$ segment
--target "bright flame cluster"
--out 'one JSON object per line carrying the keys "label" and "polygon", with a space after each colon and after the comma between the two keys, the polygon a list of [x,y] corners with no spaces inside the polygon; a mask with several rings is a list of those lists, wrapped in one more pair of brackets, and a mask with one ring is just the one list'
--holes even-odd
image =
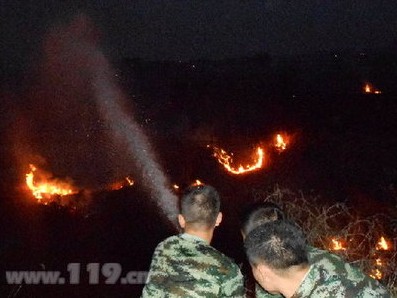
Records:
{"label": "bright flame cluster", "polygon": [[30,172],[26,174],[26,183],[28,187],[31,191],[34,197],[40,201],[44,198],[47,198],[51,196],[57,195],[62,196],[69,195],[77,193],[72,186],[65,182],[59,181],[44,180],[39,182],[35,181],[35,173],[38,169],[32,164],[30,164]]}
{"label": "bright flame cluster", "polygon": [[287,146],[287,144],[282,135],[281,134],[277,134],[276,136],[276,140],[274,145],[276,149],[276,150],[280,152],[285,150]]}
{"label": "bright flame cluster", "polygon": [[213,156],[217,159],[220,164],[222,164],[227,171],[233,174],[241,174],[251,172],[261,168],[263,166],[264,158],[264,151],[261,147],[257,147],[256,152],[256,159],[255,159],[253,164],[248,164],[244,166],[242,165],[237,166],[239,167],[233,167],[232,164],[233,164],[232,153],[230,154],[226,152],[226,151],[222,149],[217,147],[213,147]]}
{"label": "bright flame cluster", "polygon": [[382,236],[379,240],[376,246],[376,250],[388,250],[389,248],[388,241],[387,243],[386,239]]}
{"label": "bright flame cluster", "polygon": [[[375,247],[375,249],[379,251],[382,250],[386,251],[392,249],[388,242],[384,236],[381,236],[378,241]],[[331,242],[330,249],[335,251],[342,250],[346,250],[342,241],[335,238],[331,238]]]}
{"label": "bright flame cluster", "polygon": [[[241,174],[245,174],[254,171],[258,170],[264,166],[265,154],[263,147],[260,146],[256,147],[254,155],[253,160],[248,163],[244,164],[246,165],[240,164],[237,166],[234,165],[233,157],[233,153],[229,153],[225,150],[221,148],[214,146],[207,145],[207,148],[213,148],[213,155],[217,160],[229,173],[237,175]],[[272,142],[271,146],[277,151],[280,152],[285,151],[289,142],[287,137],[280,134],[277,134]]]}
{"label": "bright flame cluster", "polygon": [[[382,279],[384,275],[382,271],[382,267],[384,267],[384,264],[381,258],[378,256],[375,261],[373,267],[369,273],[369,275],[373,278],[378,280]],[[391,245],[389,245],[389,243],[384,236],[381,236],[375,246],[376,251],[387,251],[392,249]],[[346,250],[346,248],[341,240],[339,240],[335,238],[331,238],[331,241],[330,250],[335,251],[342,251]]]}
{"label": "bright flame cluster", "polygon": [[337,251],[346,250],[346,249],[343,244],[342,241],[334,238],[332,239],[331,240],[332,243],[331,248],[332,250]]}
{"label": "bright flame cluster", "polygon": [[195,186],[201,185],[205,184],[198,179],[197,178],[193,184],[192,182],[192,186]]}
{"label": "bright flame cluster", "polygon": [[383,278],[383,274],[381,270],[380,269],[383,265],[382,259],[378,258],[375,261],[375,268],[372,269],[369,275],[373,278],[379,280]]}
{"label": "bright flame cluster", "polygon": [[135,182],[131,177],[128,176],[123,179],[123,180],[112,183],[108,188],[110,190],[119,190],[127,186],[132,186],[136,183]]}
{"label": "bright flame cluster", "polygon": [[374,87],[370,83],[366,83],[364,86],[364,93],[371,94],[381,94],[382,92]]}

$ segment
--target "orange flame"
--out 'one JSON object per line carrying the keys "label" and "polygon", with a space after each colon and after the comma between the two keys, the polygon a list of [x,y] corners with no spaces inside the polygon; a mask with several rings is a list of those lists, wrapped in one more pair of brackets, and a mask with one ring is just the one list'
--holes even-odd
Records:
{"label": "orange flame", "polygon": [[342,241],[338,240],[334,238],[330,240],[332,241],[332,242],[331,249],[331,250],[338,251],[342,250],[346,250],[346,249],[343,245]]}
{"label": "orange flame", "polygon": [[375,261],[375,266],[371,271],[369,275],[373,278],[379,280],[383,278],[383,274],[381,270],[380,269],[383,265],[382,259],[378,258]]}
{"label": "orange flame", "polygon": [[376,250],[389,250],[389,246],[388,243],[384,237],[382,236],[379,240],[376,246]]}
{"label": "orange flame", "polygon": [[116,182],[112,183],[108,189],[113,190],[119,190],[127,186],[133,186],[135,183],[135,181],[131,178],[128,176],[121,181]]}
{"label": "orange flame", "polygon": [[364,92],[367,93],[372,93],[372,89],[370,85],[371,84],[366,83],[364,87]]}
{"label": "orange flame", "polygon": [[364,86],[364,93],[371,94],[381,94],[382,92],[374,87],[372,84],[368,83],[367,82]]}
{"label": "orange flame", "polygon": [[135,184],[134,180],[127,176],[128,177],[125,177],[126,182],[127,180],[128,185],[132,186],[133,185]]}
{"label": "orange flame", "polygon": [[[230,173],[238,175],[239,174],[243,174],[254,171],[258,169],[262,168],[264,159],[264,151],[261,147],[257,147],[256,152],[257,157],[254,164],[250,165],[242,166],[244,165],[239,165],[237,168],[232,166],[233,161],[232,157],[233,153],[229,154],[224,150],[220,148],[216,147],[213,147],[214,153],[213,151],[213,156],[217,159],[219,163],[223,165],[226,170]],[[209,145],[206,147],[210,147]]]}
{"label": "orange flame", "polygon": [[380,280],[381,278],[382,280],[383,274],[378,268],[373,268],[375,269],[372,269],[370,274],[368,275],[374,279]]}
{"label": "orange flame", "polygon": [[28,187],[31,191],[34,197],[40,202],[45,198],[47,199],[55,195],[63,196],[77,193],[69,183],[62,181],[58,181],[53,179],[49,180],[42,177],[40,177],[42,181],[39,182],[35,181],[35,173],[37,169],[33,164],[29,164],[31,171],[26,174],[26,183]]}
{"label": "orange flame", "polygon": [[192,183],[192,187],[193,186],[203,185],[203,182],[199,181],[201,180],[196,179],[194,183]]}
{"label": "orange flame", "polygon": [[287,146],[287,142],[284,137],[280,134],[277,134],[274,146],[275,146],[276,150],[280,152],[285,150]]}

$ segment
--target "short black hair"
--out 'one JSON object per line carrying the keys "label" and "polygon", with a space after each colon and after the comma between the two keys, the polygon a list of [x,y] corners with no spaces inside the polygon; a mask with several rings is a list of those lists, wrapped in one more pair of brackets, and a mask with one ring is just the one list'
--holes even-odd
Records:
{"label": "short black hair", "polygon": [[197,185],[189,187],[185,190],[180,202],[180,211],[184,218],[187,224],[190,224],[202,226],[211,227],[215,225],[217,217],[220,211],[220,197],[218,193],[215,188],[209,185]]}
{"label": "short black hair", "polygon": [[285,220],[285,214],[278,205],[272,202],[267,202],[259,201],[261,202],[256,202],[248,206],[243,212],[240,217],[241,227],[242,232],[245,236],[249,234],[252,230],[261,225],[270,221],[279,220]]}
{"label": "short black hair", "polygon": [[284,270],[295,265],[307,265],[308,263],[306,238],[300,228],[299,228],[294,224],[285,220],[276,220],[259,226],[249,233],[245,241],[245,250],[250,263],[254,266],[263,263],[274,269]]}

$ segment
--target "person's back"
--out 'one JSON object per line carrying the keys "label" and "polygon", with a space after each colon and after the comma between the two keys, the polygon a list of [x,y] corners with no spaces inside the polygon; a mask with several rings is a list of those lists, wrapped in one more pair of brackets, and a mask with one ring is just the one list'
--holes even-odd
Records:
{"label": "person's back", "polygon": [[323,251],[316,256],[323,256],[317,260],[309,261],[305,236],[296,225],[282,220],[276,220],[257,227],[247,235],[245,243],[246,252],[252,268],[254,277],[261,286],[270,293],[280,294],[288,298],[302,298],[306,297],[323,298],[357,298],[382,297],[387,298],[391,297],[385,288],[377,282],[344,262],[336,256]]}
{"label": "person's back", "polygon": [[159,244],[155,251],[151,267],[151,271],[148,277],[149,282],[144,291],[142,297],[242,297],[244,294],[244,289],[242,285],[242,277],[239,268],[233,261],[198,237],[187,234],[181,234],[179,235],[170,237]]}
{"label": "person's back", "polygon": [[[328,293],[333,288],[339,291],[345,289],[346,293],[344,297],[390,297],[386,289],[377,281],[366,275],[358,268],[346,262],[338,255],[314,247],[308,246],[308,255],[309,263],[315,265],[316,269],[312,272],[317,272],[311,279],[312,283],[317,283],[323,285],[318,289],[325,292],[324,288],[328,287]],[[283,297],[280,295],[270,294],[257,284],[256,291],[256,298],[270,298]],[[332,292],[327,296],[323,293],[324,297],[332,297]],[[305,286],[312,289],[312,286],[307,286]]]}
{"label": "person's back", "polygon": [[[313,247],[307,246],[307,256],[311,269],[305,284],[300,288],[303,292],[292,297],[336,297],[337,293],[343,297],[390,297],[385,287],[377,281],[366,275],[358,268],[346,262],[338,255]],[[242,232],[244,237],[257,227],[267,222],[278,220],[284,220],[285,216],[281,209],[273,203],[261,202],[251,206],[246,212],[242,221]],[[255,291],[258,298],[274,298],[283,297],[279,294],[272,294],[266,291],[257,284]],[[305,288],[309,291],[305,293]]]}
{"label": "person's back", "polygon": [[245,289],[243,283],[243,277],[237,265],[230,259],[210,245],[215,227],[219,225],[222,219],[222,215],[219,211],[220,207],[220,198],[215,189],[209,186],[200,185],[188,189],[181,199],[181,213],[178,218],[179,224],[184,230],[183,234],[169,237],[158,245],[154,253],[147,281],[142,293],[142,297],[167,297],[171,298],[182,297],[245,297]]}
{"label": "person's back", "polygon": [[[327,251],[318,249],[310,246],[308,249],[309,260],[314,268],[307,280],[312,285],[302,285],[301,289],[303,292],[301,297],[307,297],[304,293],[305,288],[312,288],[313,283],[317,292],[323,293],[324,297],[334,297],[332,292],[334,291],[342,296],[340,297],[352,297],[350,298],[361,297],[390,297],[390,295],[385,287],[377,281],[363,273],[360,269],[346,262],[339,256],[331,253]],[[324,295],[328,292],[328,296]]]}

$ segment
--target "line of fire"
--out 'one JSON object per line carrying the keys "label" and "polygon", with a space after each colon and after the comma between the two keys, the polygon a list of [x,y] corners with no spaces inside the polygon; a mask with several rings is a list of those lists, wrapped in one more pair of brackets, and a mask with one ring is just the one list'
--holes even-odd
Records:
{"label": "line of fire", "polygon": [[[61,198],[67,196],[72,196],[82,191],[76,187],[70,179],[63,180],[58,178],[54,178],[51,174],[39,169],[33,164],[29,164],[30,171],[26,174],[26,185],[37,202],[46,205],[52,202],[56,202]],[[264,148],[260,146],[256,147],[255,151],[252,155],[251,159],[245,164],[236,164],[233,158],[233,153],[228,153],[223,149],[215,146],[207,145],[207,148],[211,148],[213,152],[212,156],[222,165],[226,172],[232,175],[247,175],[254,171],[263,170],[265,163],[264,161],[265,157]],[[286,150],[291,138],[286,134],[277,133],[269,146],[279,153]],[[132,177],[128,176],[121,180],[110,183],[106,190],[117,190],[132,186],[136,183]],[[203,183],[198,178],[190,185],[199,185]],[[178,184],[173,184],[172,187],[175,190],[180,190]]]}

